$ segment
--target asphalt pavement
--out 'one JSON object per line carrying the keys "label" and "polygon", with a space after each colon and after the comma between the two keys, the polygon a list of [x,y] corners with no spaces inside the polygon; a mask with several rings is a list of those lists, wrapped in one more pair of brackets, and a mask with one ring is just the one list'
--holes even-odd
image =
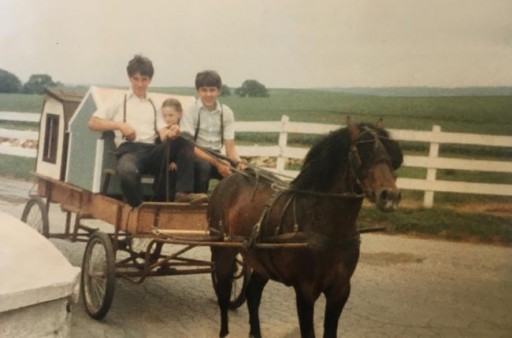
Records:
{"label": "asphalt pavement", "polygon": [[[352,293],[340,319],[338,332],[340,337],[512,337],[512,248],[478,244],[463,243],[378,234],[365,234],[362,238],[362,255],[352,281]],[[218,337],[219,313],[209,275],[148,278],[144,283],[137,285],[118,279],[111,309],[103,321],[96,321],[87,316],[81,301],[72,308],[72,337]],[[265,337],[299,337],[293,289],[272,281],[265,289],[260,309],[262,332]],[[0,210],[20,216],[32,183],[0,178]],[[245,305],[230,314],[230,337],[248,337],[248,314]],[[85,244],[51,240],[75,266],[80,266]],[[322,297],[315,306],[315,323],[317,336],[322,336],[323,310],[325,303]],[[57,206],[50,208],[50,229],[63,227],[64,216]],[[209,259],[209,248],[193,249],[192,257]]]}

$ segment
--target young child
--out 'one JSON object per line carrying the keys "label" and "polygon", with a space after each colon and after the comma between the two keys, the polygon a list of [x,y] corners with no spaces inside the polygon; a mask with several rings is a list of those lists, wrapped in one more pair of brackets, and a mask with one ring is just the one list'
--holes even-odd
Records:
{"label": "young child", "polygon": [[[183,111],[181,103],[177,99],[171,98],[167,98],[163,103],[161,109],[162,115],[164,120],[167,124],[167,128],[172,128],[179,125],[180,121]],[[175,162],[171,162],[169,165],[169,171],[177,171],[177,166]]]}

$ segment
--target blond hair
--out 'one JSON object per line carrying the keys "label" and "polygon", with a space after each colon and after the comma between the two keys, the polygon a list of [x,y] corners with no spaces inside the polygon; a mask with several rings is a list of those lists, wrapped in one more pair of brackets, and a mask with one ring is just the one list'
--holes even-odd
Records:
{"label": "blond hair", "polygon": [[170,107],[175,109],[177,112],[181,112],[183,111],[181,103],[179,100],[172,98],[167,98],[162,104],[162,108],[166,107]]}

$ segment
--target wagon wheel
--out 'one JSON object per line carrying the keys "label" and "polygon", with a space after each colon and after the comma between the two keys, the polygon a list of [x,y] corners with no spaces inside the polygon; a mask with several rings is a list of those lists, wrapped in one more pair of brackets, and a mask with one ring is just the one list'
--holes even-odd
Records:
{"label": "wagon wheel", "polygon": [[87,313],[93,318],[99,320],[103,318],[109,310],[112,302],[115,288],[115,255],[111,240],[108,235],[100,231],[96,231],[90,238],[85,249],[82,266],[81,281],[81,294]]}
{"label": "wagon wheel", "polygon": [[[229,306],[230,310],[234,310],[241,306],[246,300],[245,290],[249,281],[250,276],[252,272],[252,269],[246,265],[241,254],[237,254],[235,258],[235,262],[234,269],[232,277],[232,287]],[[211,271],[212,282],[215,288],[217,281],[215,274],[215,271]]]}
{"label": "wagon wheel", "polygon": [[27,224],[47,238],[49,237],[49,220],[47,208],[45,203],[42,198],[36,196],[32,196],[27,202],[24,209],[21,217],[21,221]]}

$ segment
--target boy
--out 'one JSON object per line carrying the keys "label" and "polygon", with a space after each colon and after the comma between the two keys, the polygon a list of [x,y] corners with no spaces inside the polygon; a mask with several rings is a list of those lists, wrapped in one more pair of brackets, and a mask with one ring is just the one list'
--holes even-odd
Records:
{"label": "boy", "polygon": [[[146,173],[152,173],[155,177],[155,185],[160,186],[162,162],[166,157],[164,153],[166,148],[163,144],[154,144],[158,136],[163,143],[169,140],[178,140],[181,131],[177,125],[167,129],[161,114],[157,114],[155,106],[148,91],[154,72],[151,60],[138,54],[128,63],[127,72],[131,89],[122,97],[116,97],[95,112],[89,121],[88,125],[91,130],[103,132],[108,131],[114,131],[115,136],[117,163],[117,172],[120,177],[122,193],[128,204],[133,207],[139,206],[144,200],[144,194],[140,176]],[[202,203],[208,198],[205,194],[192,194],[194,188],[193,165],[193,148],[181,138],[182,142],[177,142],[172,151],[180,170],[177,174],[176,183],[177,196],[175,200],[179,202]],[[162,195],[156,198],[163,199]]]}
{"label": "boy", "polygon": [[[196,74],[195,85],[199,99],[193,104],[186,109],[180,124],[181,131],[193,135],[194,143],[210,152],[215,152],[220,153],[221,147],[225,147],[227,157],[237,168],[242,169],[245,167],[242,163],[235,146],[234,123],[234,115],[232,111],[228,106],[221,104],[218,100],[219,95],[221,94],[222,82],[220,75],[216,72],[211,70],[207,70]],[[196,147],[195,152],[197,158],[194,162],[194,170],[195,174],[194,191],[200,193],[205,193],[208,191],[209,181],[212,178],[220,179],[232,173],[229,165],[211,156],[209,156]]]}

